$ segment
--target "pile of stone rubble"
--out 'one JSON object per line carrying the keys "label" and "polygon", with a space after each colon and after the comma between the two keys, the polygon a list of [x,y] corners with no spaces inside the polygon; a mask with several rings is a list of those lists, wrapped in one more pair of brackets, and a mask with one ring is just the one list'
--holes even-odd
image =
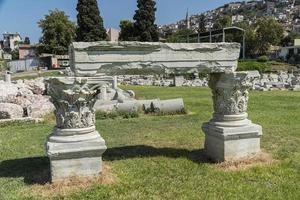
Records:
{"label": "pile of stone rubble", "polygon": [[[300,91],[300,74],[296,73],[292,73],[282,72],[277,73],[261,74],[257,71],[248,71],[249,75],[256,78],[252,79],[252,90],[264,91],[281,90],[287,90]],[[158,76],[154,76],[148,75],[150,76],[138,75],[122,75],[117,77],[120,84],[127,85],[152,86],[164,86],[168,87],[173,86],[199,87],[208,87],[208,78],[196,78],[193,80],[188,80],[181,76],[177,76],[172,79],[164,78]]]}
{"label": "pile of stone rubble", "polygon": [[[300,74],[296,73],[278,72],[280,73],[275,73],[265,74],[259,75],[259,78],[254,79],[252,82],[252,89],[254,90],[263,91],[282,90],[287,90],[300,91]],[[251,72],[254,73],[258,73],[256,72]]]}
{"label": "pile of stone rubble", "polygon": [[10,82],[10,80],[4,81],[0,81],[0,119],[17,119],[26,117],[37,118],[41,118],[48,114],[54,112],[54,107],[50,100],[49,96],[45,96],[46,90],[43,78],[32,80],[19,80],[14,82]]}
{"label": "pile of stone rubble", "polygon": [[[13,119],[24,119],[30,118],[35,119],[42,118],[48,114],[53,113],[55,108],[51,101],[49,96],[47,96],[47,91],[45,81],[42,77],[34,80],[20,80],[11,82],[10,77],[6,77],[6,81],[0,81],[0,120]],[[184,113],[184,106],[183,99],[163,100],[158,99],[148,100],[136,100],[134,91],[125,91],[113,85],[104,85],[101,89],[96,101],[95,108],[97,110],[107,112],[118,112],[125,113],[138,112],[142,110],[147,114],[150,113],[164,113],[169,114]]]}
{"label": "pile of stone rubble", "polygon": [[[95,104],[95,109],[106,112],[118,112],[125,113],[136,112],[143,110],[145,114],[152,113],[167,113],[165,114],[181,113],[185,112],[183,99],[159,100],[161,99],[143,100],[137,100],[133,91],[125,91],[117,87],[117,83],[128,85],[155,86],[176,86],[199,87],[206,87],[208,84],[208,78],[197,78],[193,80],[188,80],[181,76],[177,76],[172,79],[167,79],[162,77],[149,75],[148,76],[136,75],[121,75],[123,76],[114,77],[115,84],[103,86]],[[42,118],[46,115],[54,112],[54,106],[47,95],[46,86],[42,77],[34,80],[20,80],[11,82],[9,74],[5,76],[6,81],[0,81],[0,119],[38,118]],[[252,77],[258,77],[251,80],[252,89],[260,91],[287,90],[300,91],[300,74],[281,72],[280,73],[260,74],[256,71],[251,71],[247,73]]]}
{"label": "pile of stone rubble", "polygon": [[196,78],[193,80],[188,80],[186,79],[182,76],[176,76],[173,78],[167,78],[151,75],[121,75],[117,77],[120,84],[126,85],[130,85],[151,86],[160,86],[164,87],[177,86],[198,87],[204,87],[208,86],[208,82],[207,78]]}

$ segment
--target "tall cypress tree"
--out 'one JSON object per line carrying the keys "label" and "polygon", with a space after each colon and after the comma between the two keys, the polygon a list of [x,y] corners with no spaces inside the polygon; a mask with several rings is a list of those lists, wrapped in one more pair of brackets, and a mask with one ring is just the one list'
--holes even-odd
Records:
{"label": "tall cypress tree", "polygon": [[206,32],[205,21],[205,15],[203,14],[201,14],[199,18],[199,24],[198,31],[201,32]]}
{"label": "tall cypress tree", "polygon": [[77,32],[77,36],[76,40],[79,41],[89,42],[105,40],[107,38],[106,31],[104,28],[103,24],[103,20],[101,16],[100,17],[100,12],[98,7],[97,0],[78,0],[78,2],[76,10],[78,11],[77,20],[78,25]]}
{"label": "tall cypress tree", "polygon": [[133,19],[135,20],[134,27],[135,35],[137,40],[145,42],[147,41],[150,42],[154,42],[159,40],[159,35],[157,26],[155,23],[156,2],[153,0],[137,0],[137,5],[138,9],[136,11]]}

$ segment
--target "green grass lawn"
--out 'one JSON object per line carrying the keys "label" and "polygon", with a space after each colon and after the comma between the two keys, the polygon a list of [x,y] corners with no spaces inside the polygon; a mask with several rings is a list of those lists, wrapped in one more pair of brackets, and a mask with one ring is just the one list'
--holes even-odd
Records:
{"label": "green grass lawn", "polygon": [[[212,111],[212,104],[210,91],[205,88],[169,88],[147,87],[125,87],[135,91],[139,99],[159,98],[163,99],[183,97],[190,115],[177,116],[152,116],[129,119],[105,120],[97,120],[97,129],[106,140],[108,149],[103,158],[106,165],[110,166],[115,179],[114,184],[95,184],[88,188],[66,195],[52,194],[48,199],[92,199],[96,200],[107,199],[200,199],[299,199],[300,194],[300,93],[285,91],[263,92],[250,92],[249,116],[252,121],[263,126],[262,148],[279,161],[271,165],[261,165],[243,170],[229,171],[220,169],[214,164],[206,162],[203,158],[203,151],[204,135],[200,128],[202,123],[210,119]],[[34,185],[41,182],[40,177],[48,171],[49,162],[45,156],[44,145],[47,135],[51,132],[54,122],[47,122],[43,124],[24,124],[12,125],[0,128],[0,199],[46,199],[33,192],[29,192]]]}

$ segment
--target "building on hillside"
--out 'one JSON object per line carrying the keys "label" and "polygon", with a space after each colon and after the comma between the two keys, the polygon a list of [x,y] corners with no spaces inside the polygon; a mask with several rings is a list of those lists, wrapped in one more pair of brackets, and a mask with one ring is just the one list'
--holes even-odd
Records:
{"label": "building on hillside", "polygon": [[119,39],[120,31],[117,29],[111,28],[109,28],[105,31],[107,31],[108,39],[110,41],[112,41],[117,42]]}
{"label": "building on hillside", "polygon": [[31,45],[27,45],[23,44],[21,45],[19,45],[19,59],[23,59],[32,58],[36,57],[37,53],[37,51],[36,46]]}
{"label": "building on hillside", "polygon": [[266,1],[267,9],[266,15],[269,16],[273,15],[276,11],[276,6],[275,2],[271,1]]}
{"label": "building on hillside", "polygon": [[10,50],[12,51],[16,49],[17,47],[18,49],[19,42],[23,41],[22,40],[22,39],[19,33],[9,33],[7,32],[3,34],[3,46],[4,50]]}
{"label": "building on hillside", "polygon": [[300,56],[300,39],[295,39],[294,44],[294,46],[284,47],[282,47],[279,51],[278,57],[284,60],[285,61],[290,61],[288,60],[292,57]]}
{"label": "building on hillside", "polygon": [[3,52],[4,54],[3,47],[3,41],[0,41],[0,60],[4,59],[3,58]]}
{"label": "building on hillside", "polygon": [[[295,47],[296,46],[300,46],[300,39],[295,39],[294,42]],[[300,53],[300,52],[299,51],[299,53]]]}
{"label": "building on hillside", "polygon": [[244,21],[244,16],[242,15],[233,15],[232,18],[232,24],[233,24]]}
{"label": "building on hillside", "polygon": [[227,4],[229,9],[231,10],[235,10],[240,8],[242,4],[243,3],[237,2],[235,3],[231,3]]}
{"label": "building on hillside", "polygon": [[300,24],[295,24],[297,25],[293,25],[293,31],[299,33],[300,33]]}

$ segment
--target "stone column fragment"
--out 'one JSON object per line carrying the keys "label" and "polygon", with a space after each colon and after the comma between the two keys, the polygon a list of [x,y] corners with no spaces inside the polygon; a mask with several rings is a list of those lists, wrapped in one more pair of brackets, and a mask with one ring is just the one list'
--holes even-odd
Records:
{"label": "stone column fragment", "polygon": [[209,86],[212,90],[214,110],[213,117],[209,122],[203,124],[202,128],[205,134],[205,150],[208,157],[217,162],[239,159],[256,153],[260,151],[260,139],[262,135],[262,127],[251,122],[248,118],[247,109],[249,96],[248,89],[251,85],[249,79],[249,77],[246,72],[237,72],[228,74],[222,73],[216,73],[210,74]]}
{"label": "stone column fragment", "polygon": [[103,139],[95,128],[95,113],[94,106],[96,99],[101,87],[104,83],[96,81],[92,81],[87,78],[71,77],[62,77],[60,78],[51,78],[47,80],[48,84],[48,93],[51,97],[56,109],[55,113],[56,117],[56,126],[51,134],[48,138],[46,145],[47,154],[50,160],[51,174],[51,181],[54,182],[63,180],[74,176],[79,177],[89,177],[99,175],[102,171],[102,155],[107,148]]}

